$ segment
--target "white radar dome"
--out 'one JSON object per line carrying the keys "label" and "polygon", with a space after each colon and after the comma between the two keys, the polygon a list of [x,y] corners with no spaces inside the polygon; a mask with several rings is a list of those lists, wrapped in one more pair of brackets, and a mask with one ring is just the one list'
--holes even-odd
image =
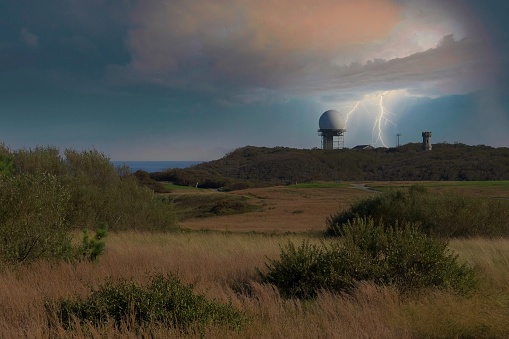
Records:
{"label": "white radar dome", "polygon": [[319,121],[319,126],[320,130],[346,130],[346,123],[344,115],[334,110],[328,110],[321,115]]}

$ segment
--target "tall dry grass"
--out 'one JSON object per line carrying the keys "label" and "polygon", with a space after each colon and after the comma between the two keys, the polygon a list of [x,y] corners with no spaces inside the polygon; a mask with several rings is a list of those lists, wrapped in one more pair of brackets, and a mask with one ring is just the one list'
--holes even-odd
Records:
{"label": "tall dry grass", "polygon": [[[198,337],[265,338],[362,338],[469,337],[509,337],[509,239],[488,240],[484,239],[454,240],[449,246],[460,255],[461,260],[466,261],[478,268],[482,278],[482,288],[468,299],[443,292],[431,292],[409,298],[403,298],[394,289],[362,283],[353,295],[336,295],[324,292],[314,301],[284,300],[273,287],[260,284],[254,267],[263,267],[267,257],[274,258],[279,255],[279,244],[289,240],[301,243],[305,235],[272,236],[251,234],[192,233],[164,234],[125,232],[111,235],[106,240],[106,252],[97,263],[81,263],[75,264],[40,262],[4,271],[0,273],[0,338],[109,337]],[[87,333],[79,330],[73,333],[65,332],[61,326],[47,326],[53,321],[44,308],[45,300],[88,294],[91,288],[100,285],[109,277],[130,278],[141,283],[147,283],[151,274],[177,272],[182,281],[195,284],[195,291],[222,302],[230,302],[251,319],[240,332],[213,327],[205,333],[181,333],[154,325],[136,332],[127,324],[119,329],[105,323]]]}

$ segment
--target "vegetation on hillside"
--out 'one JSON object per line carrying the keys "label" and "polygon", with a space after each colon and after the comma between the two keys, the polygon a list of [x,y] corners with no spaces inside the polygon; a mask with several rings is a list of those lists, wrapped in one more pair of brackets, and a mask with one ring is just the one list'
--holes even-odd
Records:
{"label": "vegetation on hillside", "polygon": [[382,220],[391,225],[408,222],[418,224],[420,230],[427,234],[445,238],[456,237],[474,237],[478,236],[493,237],[509,236],[509,200],[483,197],[469,197],[462,195],[450,193],[430,193],[424,188],[420,186],[412,186],[407,190],[393,190],[360,200],[352,204],[350,209],[335,214],[326,219],[326,235],[335,236],[342,234],[344,226],[358,217],[369,218],[376,220]]}
{"label": "vegetation on hillside", "polygon": [[435,144],[432,151],[426,152],[421,151],[421,144],[407,144],[398,148],[381,148],[362,150],[344,149],[340,150],[302,149],[294,149],[283,147],[268,148],[248,146],[237,149],[218,160],[203,163],[184,169],[175,169],[164,172],[154,173],[150,176],[159,181],[171,181],[180,185],[214,188],[240,189],[255,186],[285,185],[313,181],[346,181],[367,180],[374,181],[397,180],[509,180],[509,148],[495,148],[487,146],[469,146],[462,144],[443,144]]}

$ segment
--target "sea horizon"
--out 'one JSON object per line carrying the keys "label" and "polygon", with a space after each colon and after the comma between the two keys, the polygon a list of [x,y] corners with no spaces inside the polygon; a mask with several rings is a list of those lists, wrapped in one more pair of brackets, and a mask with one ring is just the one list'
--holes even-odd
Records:
{"label": "sea horizon", "polygon": [[122,161],[116,160],[111,162],[115,167],[119,166],[126,165],[130,168],[133,173],[139,170],[145,171],[150,173],[163,171],[168,169],[181,168],[186,168],[206,161]]}

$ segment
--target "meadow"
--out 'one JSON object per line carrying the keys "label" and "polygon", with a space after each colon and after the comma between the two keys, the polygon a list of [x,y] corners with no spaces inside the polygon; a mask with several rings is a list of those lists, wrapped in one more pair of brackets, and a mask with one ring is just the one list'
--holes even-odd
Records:
{"label": "meadow", "polygon": [[[168,232],[137,230],[111,232],[106,239],[106,250],[97,262],[71,262],[36,260],[28,264],[4,268],[0,277],[0,338],[105,337],[179,337],[272,338],[284,337],[299,338],[440,338],[458,337],[465,338],[503,338],[509,336],[509,239],[501,238],[488,239],[479,237],[449,240],[449,248],[459,255],[458,259],[473,267],[479,273],[480,287],[470,295],[462,296],[438,289],[406,297],[391,287],[362,282],[354,292],[347,294],[320,292],[317,298],[309,300],[283,298],[274,286],[262,284],[256,268],[265,271],[267,260],[279,257],[281,245],[290,241],[297,244],[307,240],[314,244],[329,243],[337,240],[322,237],[326,218],[335,212],[347,210],[353,202],[378,193],[358,190],[343,184],[335,186],[320,184],[247,189],[228,193],[197,189],[175,190],[168,195],[175,200],[187,198],[185,215],[179,223],[182,231]],[[229,304],[246,316],[247,321],[239,330],[210,325],[207,329],[184,331],[153,324],[140,329],[127,321],[119,327],[110,322],[69,331],[44,307],[48,301],[85,295],[108,279],[126,278],[146,285],[152,275],[171,273],[178,274],[182,281],[193,285],[195,291],[209,299]],[[507,185],[450,185],[458,193],[503,197],[508,198]],[[247,206],[257,207],[240,214],[200,215],[225,200],[241,201]],[[440,183],[423,183],[431,190],[442,190]],[[367,185],[379,188],[393,183],[370,183]]]}
{"label": "meadow", "polygon": [[[323,292],[314,300],[283,299],[273,287],[260,284],[254,267],[263,268],[267,257],[277,257],[280,242],[288,241],[301,242],[306,236],[296,234],[280,235],[205,232],[167,234],[121,232],[109,236],[105,253],[97,263],[84,262],[76,264],[40,262],[4,272],[0,277],[0,337],[11,338],[20,337],[33,338],[56,337],[136,337],[145,336],[168,337],[215,337],[249,338],[276,337],[308,338],[315,337],[340,338],[374,338],[459,337],[506,337],[509,331],[509,239],[473,239],[452,241],[449,246],[458,253],[461,259],[473,265],[482,273],[482,288],[469,298],[438,291],[411,298],[404,298],[394,289],[363,283],[352,295],[340,295]],[[97,286],[109,278],[128,278],[145,284],[152,274],[175,272],[186,282],[194,284],[196,291],[224,303],[229,303],[248,316],[249,322],[238,331],[210,327],[205,333],[187,333],[169,332],[154,325],[140,332],[128,324],[119,329],[107,323],[91,332],[67,332],[60,326],[48,326],[48,316],[44,306],[45,300],[87,294],[91,286]]]}

